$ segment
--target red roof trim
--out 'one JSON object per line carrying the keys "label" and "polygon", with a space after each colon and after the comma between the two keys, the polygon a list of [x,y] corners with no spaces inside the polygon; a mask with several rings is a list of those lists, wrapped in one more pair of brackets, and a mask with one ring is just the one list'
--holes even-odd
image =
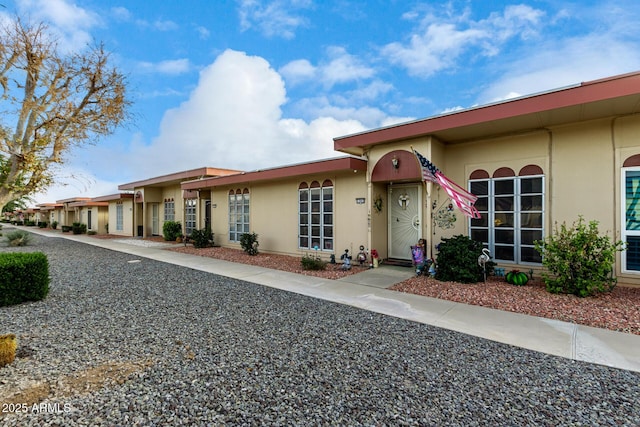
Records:
{"label": "red roof trim", "polygon": [[215,177],[201,179],[201,180],[185,182],[181,185],[182,189],[199,189],[261,181],[290,178],[298,176],[326,173],[350,170],[359,171],[366,171],[367,167],[366,160],[353,157],[344,157],[340,158],[323,160],[308,163],[285,166],[271,169],[248,172],[239,174]]}
{"label": "red roof trim", "polygon": [[431,134],[440,131],[504,119],[566,107],[631,95],[640,94],[640,72],[636,72],[603,79],[585,82],[580,85],[506,101],[415,121],[347,136],[334,138],[334,148],[339,151],[354,147],[359,147]]}
{"label": "red roof trim", "polygon": [[124,184],[118,185],[118,190],[134,190],[132,189],[157,184],[168,183],[176,181],[186,181],[196,179],[201,176],[210,177],[221,176],[240,173],[242,171],[236,170],[204,167],[202,168],[194,169],[160,176]]}

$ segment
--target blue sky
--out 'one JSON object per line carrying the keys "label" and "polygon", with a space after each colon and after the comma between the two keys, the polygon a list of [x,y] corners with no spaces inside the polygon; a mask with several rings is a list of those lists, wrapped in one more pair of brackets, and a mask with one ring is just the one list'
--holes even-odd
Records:
{"label": "blue sky", "polygon": [[46,23],[59,35],[61,48],[79,50],[95,40],[104,42],[118,68],[128,76],[136,121],[96,144],[70,153],[56,183],[48,192],[36,196],[37,203],[77,196],[98,196],[116,193],[118,184],[203,166],[250,170],[338,156],[333,150],[332,138],[400,122],[430,116],[618,74],[640,70],[640,10],[636,0],[417,1],[345,0],[162,0],[4,0],[0,14],[20,14]]}

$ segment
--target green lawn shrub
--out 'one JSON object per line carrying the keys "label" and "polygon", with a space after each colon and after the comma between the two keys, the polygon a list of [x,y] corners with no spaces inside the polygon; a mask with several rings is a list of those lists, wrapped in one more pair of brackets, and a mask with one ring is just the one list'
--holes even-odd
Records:
{"label": "green lawn shrub", "polygon": [[32,238],[31,234],[23,230],[15,230],[8,233],[5,237],[6,242],[11,246],[15,247],[20,246],[27,246],[31,242]]}
{"label": "green lawn shrub", "polygon": [[0,306],[13,305],[28,301],[36,301],[44,299],[48,295],[50,281],[48,260],[45,254],[41,252],[33,252],[29,253],[21,252],[8,252],[6,253],[0,253]]}
{"label": "green lawn shrub", "polygon": [[75,223],[72,223],[72,233],[76,235],[81,234],[85,234],[87,231],[87,225],[82,223],[77,222],[73,222]]}
{"label": "green lawn shrub", "polygon": [[258,254],[258,248],[259,244],[258,239],[258,234],[254,233],[243,233],[240,238],[240,243],[243,250],[248,254],[253,256]]}
{"label": "green lawn shrub", "polygon": [[182,236],[182,232],[181,223],[174,221],[165,221],[163,225],[163,237],[165,241],[175,241]]}
{"label": "green lawn shrub", "polygon": [[[483,247],[482,243],[472,240],[468,237],[463,235],[459,235],[449,238],[443,238],[441,243],[438,245],[437,266],[435,278],[441,281],[452,281],[464,283],[474,283],[484,281],[484,272],[482,267],[478,264],[478,259],[482,252]],[[487,276],[491,274],[496,264],[492,260],[485,264]]]}
{"label": "green lawn shrub", "polygon": [[201,248],[212,247],[214,244],[214,237],[211,229],[207,227],[199,230],[193,230],[190,236],[190,238],[195,248]]}
{"label": "green lawn shrub", "polygon": [[303,270],[326,270],[327,262],[323,260],[319,257],[306,254],[301,258],[301,263]]}
{"label": "green lawn shrub", "polygon": [[553,234],[549,236],[544,240],[535,243],[535,247],[542,256],[542,263],[547,271],[542,273],[546,288],[551,293],[558,293],[571,294],[584,297],[613,290],[617,283],[617,279],[613,273],[616,252],[624,250],[624,242],[620,241],[613,242],[609,235],[600,235],[598,228],[598,221],[591,221],[587,224],[582,216],[569,227],[564,223],[558,228],[557,223]]}

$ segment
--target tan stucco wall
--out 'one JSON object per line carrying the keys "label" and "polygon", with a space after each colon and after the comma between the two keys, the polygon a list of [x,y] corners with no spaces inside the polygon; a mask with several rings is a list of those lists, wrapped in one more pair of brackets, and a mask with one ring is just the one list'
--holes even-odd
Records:
{"label": "tan stucco wall", "polygon": [[[108,213],[109,234],[125,236],[133,236],[134,231],[133,228],[133,200],[129,199],[109,202]],[[122,207],[123,213],[123,230],[116,230],[117,218],[117,207],[119,203]]]}
{"label": "tan stucco wall", "polygon": [[250,196],[250,231],[258,234],[259,246],[260,251],[300,256],[311,251],[298,248],[298,187],[301,182],[332,180],[334,187],[334,251],[318,251],[321,258],[328,259],[333,252],[338,257],[346,248],[357,253],[360,244],[367,246],[367,204],[356,205],[356,197],[367,197],[367,190],[364,172],[355,173],[351,172],[346,174],[297,177],[279,181],[258,183],[216,188],[211,192],[212,206],[212,228],[216,245],[240,248],[239,243],[229,241],[228,228],[228,191],[248,188]]}

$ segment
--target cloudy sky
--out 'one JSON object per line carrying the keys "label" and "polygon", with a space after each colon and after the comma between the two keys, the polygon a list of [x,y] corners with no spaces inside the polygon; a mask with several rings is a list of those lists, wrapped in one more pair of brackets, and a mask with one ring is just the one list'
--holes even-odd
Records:
{"label": "cloudy sky", "polygon": [[38,203],[76,196],[98,196],[116,193],[118,184],[203,166],[250,170],[338,156],[333,150],[333,137],[539,92],[640,69],[640,10],[636,0],[414,1],[388,0],[162,0],[4,0],[0,14],[28,16],[32,21],[45,22],[58,34],[61,48],[80,51],[90,42],[103,41],[115,64],[128,77],[135,121],[95,145],[68,153],[66,165],[60,170],[57,184],[35,198]]}

